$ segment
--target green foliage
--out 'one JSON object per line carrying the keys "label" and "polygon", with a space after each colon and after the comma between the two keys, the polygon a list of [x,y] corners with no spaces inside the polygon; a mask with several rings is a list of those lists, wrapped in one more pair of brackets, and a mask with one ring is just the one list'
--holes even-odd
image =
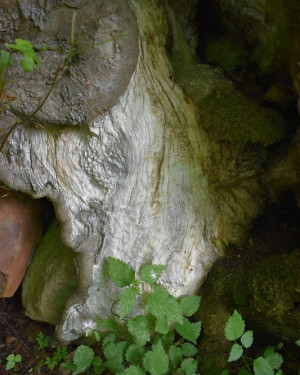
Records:
{"label": "green foliage", "polygon": [[[266,349],[263,355],[253,360],[243,355],[244,349],[250,348],[253,342],[253,331],[245,331],[245,323],[241,315],[236,311],[235,311],[229,318],[225,326],[225,336],[227,340],[234,342],[229,355],[228,362],[236,361],[242,359],[244,364],[246,367],[239,371],[239,375],[282,375],[280,368],[283,361],[281,354],[275,352],[275,347],[270,347]],[[224,370],[220,375],[229,375],[228,370]],[[253,372],[250,370],[251,362],[253,367]],[[236,342],[240,338],[240,343]],[[276,374],[274,370],[278,370]]]}
{"label": "green foliage", "polygon": [[38,58],[30,41],[21,39],[15,39],[15,44],[5,44],[6,47],[11,49],[11,51],[16,51],[22,53],[24,57],[21,61],[21,65],[23,69],[25,72],[29,72],[33,70],[35,64],[40,66],[40,62]]}
{"label": "green foliage", "polygon": [[44,364],[47,365],[50,370],[52,370],[61,362],[66,358],[68,354],[66,346],[58,346],[52,357],[49,357],[49,356],[45,359]]}
{"label": "green foliage", "polygon": [[36,339],[36,341],[37,341],[39,345],[39,349],[43,349],[49,346],[49,336],[45,336],[41,331]]}
{"label": "green foliage", "polygon": [[[94,335],[101,344],[103,357],[94,357],[94,350],[83,344],[76,349],[73,359],[61,365],[72,371],[73,375],[81,373],[92,367],[95,374],[107,373],[137,375],[143,374],[160,375],[167,374],[194,375],[197,368],[197,361],[193,358],[197,353],[196,343],[201,331],[201,322],[191,322],[186,318],[191,316],[198,310],[201,298],[197,296],[187,296],[178,301],[164,288],[156,284],[166,267],[159,265],[144,266],[140,271],[140,278],[136,277],[133,268],[118,259],[109,257],[108,262],[108,268],[109,274],[120,288],[124,288],[120,293],[120,297],[118,301],[119,317],[114,319],[110,318],[96,321],[94,325],[88,322],[84,325],[90,327],[90,335]],[[145,309],[145,314],[129,318],[138,300]],[[148,293],[141,293],[145,284],[149,285],[144,289],[152,291]],[[178,341],[174,343],[175,339],[175,332]],[[101,337],[98,333],[101,328]]]}
{"label": "green foliage", "polygon": [[6,368],[4,369],[8,370],[13,369],[18,362],[19,364],[22,360],[22,359],[21,355],[17,354],[9,354],[6,359],[7,361]]}

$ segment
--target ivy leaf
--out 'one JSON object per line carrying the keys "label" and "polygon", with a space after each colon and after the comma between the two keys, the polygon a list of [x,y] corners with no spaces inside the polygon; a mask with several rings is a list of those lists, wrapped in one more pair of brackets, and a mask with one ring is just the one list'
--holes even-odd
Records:
{"label": "ivy leaf", "polygon": [[200,334],[201,328],[201,322],[191,323],[187,318],[183,318],[183,323],[181,324],[177,323],[176,322],[175,327],[177,331],[182,337],[191,342],[195,344],[196,344],[196,341]]}
{"label": "ivy leaf", "polygon": [[233,314],[229,318],[226,324],[225,329],[225,336],[227,340],[232,341],[236,340],[237,339],[243,335],[245,329],[245,325],[244,320],[243,320],[241,315],[235,310]]}
{"label": "ivy leaf", "polygon": [[189,317],[193,315],[198,309],[200,304],[201,298],[200,296],[190,295],[192,296],[186,296],[182,298],[179,305],[181,310],[185,316]]}
{"label": "ivy leaf", "polygon": [[11,56],[7,51],[3,50],[1,50],[0,57],[0,71],[1,73],[6,70],[8,69],[8,68],[11,63]]}
{"label": "ivy leaf", "polygon": [[242,345],[246,348],[252,347],[251,346],[253,342],[253,331],[249,330],[247,331],[242,335],[241,340]]}
{"label": "ivy leaf", "polygon": [[182,346],[182,354],[186,357],[193,357],[198,351],[198,350],[193,344],[189,343],[184,343]]}
{"label": "ivy leaf", "polygon": [[139,366],[131,365],[133,366],[131,366],[123,371],[122,373],[116,374],[119,375],[146,375],[145,371]]}
{"label": "ivy leaf", "polygon": [[131,288],[124,289],[121,293],[120,298],[120,318],[123,319],[125,315],[126,315],[131,312],[134,307],[136,303],[136,290],[137,289],[129,287]]}
{"label": "ivy leaf", "polygon": [[145,267],[144,267],[141,269],[140,280],[148,283],[151,284],[155,283],[160,277],[162,273],[166,268],[166,266],[160,265],[149,265]]}
{"label": "ivy leaf", "polygon": [[174,297],[170,295],[166,289],[162,287],[158,287],[149,295],[147,303],[148,311],[158,319],[163,319],[169,322],[175,322],[182,323],[182,316],[179,307],[178,303]]}
{"label": "ivy leaf", "polygon": [[173,345],[172,345],[169,350],[169,356],[174,369],[175,370],[177,366],[181,363],[182,359],[182,350],[180,347]]}
{"label": "ivy leaf", "polygon": [[185,375],[194,375],[197,369],[197,362],[195,359],[191,358],[187,358],[186,360],[185,358],[181,364],[181,369],[184,371]]}
{"label": "ivy leaf", "polygon": [[72,374],[77,374],[82,373],[89,369],[91,365],[94,358],[94,351],[89,347],[85,345],[80,345],[76,350],[74,354],[73,361],[76,366],[76,371]]}
{"label": "ivy leaf", "polygon": [[255,375],[274,375],[274,372],[272,368],[266,359],[262,357],[257,357],[253,362],[253,367]]}
{"label": "ivy leaf", "polygon": [[153,346],[153,350],[148,352],[147,353],[144,359],[144,364],[146,368],[150,373],[152,375],[161,375],[165,374],[168,370],[169,359],[168,358],[165,352],[160,340],[159,340],[157,344]]}
{"label": "ivy leaf", "polygon": [[228,362],[229,362],[235,361],[242,357],[243,353],[243,349],[242,346],[236,343],[232,346],[228,360]]}
{"label": "ivy leaf", "polygon": [[134,282],[135,278],[135,274],[133,268],[129,266],[122,261],[118,259],[110,257],[108,257],[109,269],[109,274],[113,279],[117,285],[117,286],[121,287],[130,286],[130,284]]}
{"label": "ivy leaf", "polygon": [[142,363],[144,356],[146,351],[144,346],[136,344],[131,344],[128,348],[126,352],[126,361],[135,365]]}
{"label": "ivy leaf", "polygon": [[165,319],[157,319],[155,325],[155,331],[164,335],[168,333],[170,328],[168,325],[168,324]]}
{"label": "ivy leaf", "polygon": [[148,321],[146,317],[141,315],[139,315],[129,321],[128,322],[127,326],[128,330],[134,337],[136,342],[141,345],[145,345],[147,341],[150,341],[150,332],[149,325]]}

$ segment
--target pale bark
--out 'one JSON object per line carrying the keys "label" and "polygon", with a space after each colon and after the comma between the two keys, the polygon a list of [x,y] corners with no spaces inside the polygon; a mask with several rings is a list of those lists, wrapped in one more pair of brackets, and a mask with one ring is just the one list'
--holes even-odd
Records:
{"label": "pale bark", "polygon": [[[112,256],[123,260],[139,272],[141,266],[152,263],[168,265],[160,283],[176,296],[195,293],[216,258],[223,254],[223,244],[238,240],[244,235],[248,225],[257,214],[262,201],[257,174],[259,168],[242,160],[238,165],[239,151],[233,151],[222,142],[215,142],[201,126],[194,102],[186,96],[180,84],[173,80],[173,72],[166,50],[167,35],[178,27],[171,9],[165,8],[158,2],[147,0],[129,0],[131,11],[124,2],[121,11],[116,5],[119,1],[108,1],[107,27],[118,25],[118,32],[128,31],[129,36],[99,47],[94,52],[88,51],[79,57],[83,68],[76,62],[70,66],[71,77],[64,77],[36,119],[43,127],[26,124],[15,129],[0,156],[0,180],[13,189],[25,192],[36,198],[47,197],[54,203],[56,215],[61,223],[64,242],[76,252],[78,279],[77,290],[66,303],[65,312],[57,329],[58,339],[70,341],[82,334],[82,320],[97,316],[109,316],[112,303],[117,299],[119,291],[107,278],[107,257]],[[47,52],[44,59],[49,56],[45,67],[30,75],[33,80],[26,84],[28,77],[19,71],[19,83],[13,85],[20,93],[14,112],[24,117],[34,108],[34,99],[29,99],[29,91],[36,89],[39,96],[45,94],[44,80],[50,70],[49,64],[55,69],[53,52]],[[98,23],[93,0],[77,11],[77,29],[89,24],[89,16],[95,23],[95,29],[88,30],[89,42],[95,40],[105,19]],[[224,80],[208,66],[196,65],[195,69],[203,76],[197,84],[201,94],[199,100],[214,91],[214,81]],[[112,96],[103,63],[106,55],[112,79]],[[59,18],[59,8],[54,8],[47,16],[50,20]],[[84,70],[88,59],[93,59],[92,73],[87,74]],[[41,44],[47,42],[47,34],[41,31],[36,37]],[[68,35],[70,22],[67,22],[62,40]],[[66,16],[72,14],[69,8],[65,8]],[[59,39],[56,34],[48,38]],[[87,10],[90,5],[93,13]]]}

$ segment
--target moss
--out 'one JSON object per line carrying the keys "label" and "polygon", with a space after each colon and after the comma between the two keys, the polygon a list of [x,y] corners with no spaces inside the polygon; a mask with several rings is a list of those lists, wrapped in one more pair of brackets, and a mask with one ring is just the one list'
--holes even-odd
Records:
{"label": "moss", "polygon": [[259,143],[265,147],[270,145],[280,140],[284,135],[284,129],[283,122],[279,116],[272,111],[263,108],[250,100],[240,92],[231,87],[220,87],[202,101],[200,107],[202,124],[214,138],[220,141],[228,141],[236,145],[244,146],[250,143]]}
{"label": "moss", "polygon": [[38,247],[27,271],[26,276],[23,282],[22,299],[27,314],[33,319],[47,322],[53,324],[57,324],[61,316],[64,305],[66,300],[70,295],[77,281],[75,264],[73,251],[63,244],[60,238],[59,222],[55,220],[48,229],[42,241]]}
{"label": "moss", "polygon": [[206,59],[209,63],[216,64],[220,65],[228,74],[246,64],[246,60],[245,47],[238,42],[238,41],[227,38],[220,38],[218,39],[212,39],[207,42],[205,53]]}
{"label": "moss", "polygon": [[259,312],[279,323],[283,323],[283,319],[287,313],[293,310],[294,304],[297,300],[296,295],[300,289],[300,259],[293,255],[285,255],[281,256],[274,256],[266,260],[259,263],[252,269],[248,278],[248,283],[252,296],[252,304],[254,309]]}

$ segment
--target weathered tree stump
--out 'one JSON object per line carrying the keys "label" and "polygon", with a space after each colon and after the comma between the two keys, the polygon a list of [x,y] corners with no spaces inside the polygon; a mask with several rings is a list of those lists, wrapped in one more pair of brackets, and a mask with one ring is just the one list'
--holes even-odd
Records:
{"label": "weathered tree stump", "polygon": [[[264,196],[260,181],[266,146],[279,139],[282,134],[282,121],[279,116],[254,104],[241,94],[217,71],[207,65],[200,65],[194,55],[192,18],[195,2],[183,7],[180,1],[165,2],[145,0],[116,1],[68,0],[48,1],[44,8],[35,0],[17,1],[4,8],[1,17],[11,21],[3,40],[11,43],[16,36],[31,40],[36,47],[68,48],[72,15],[77,10],[75,37],[82,52],[76,56],[60,79],[45,105],[32,121],[22,124],[12,132],[0,155],[0,180],[13,189],[25,192],[36,198],[46,197],[53,202],[60,223],[63,242],[74,251],[77,273],[77,286],[65,303],[64,310],[57,324],[57,337],[64,341],[74,340],[82,334],[82,321],[97,315],[104,317],[110,315],[111,304],[118,298],[119,291],[107,278],[107,256],[117,257],[130,264],[138,272],[141,266],[152,263],[168,265],[160,283],[176,296],[195,293],[216,258],[222,255],[224,243],[241,241],[249,225],[259,212]],[[12,106],[14,116],[24,119],[33,111],[47,92],[56,70],[63,57],[57,51],[40,51],[41,67],[25,75],[15,63],[12,69],[13,81],[7,89],[18,97]],[[42,285],[44,270],[33,269]],[[11,115],[2,114],[0,120],[6,125]],[[83,50],[94,44],[99,44],[95,48]],[[186,17],[190,22],[181,22]],[[127,37],[118,37],[125,32]]]}

